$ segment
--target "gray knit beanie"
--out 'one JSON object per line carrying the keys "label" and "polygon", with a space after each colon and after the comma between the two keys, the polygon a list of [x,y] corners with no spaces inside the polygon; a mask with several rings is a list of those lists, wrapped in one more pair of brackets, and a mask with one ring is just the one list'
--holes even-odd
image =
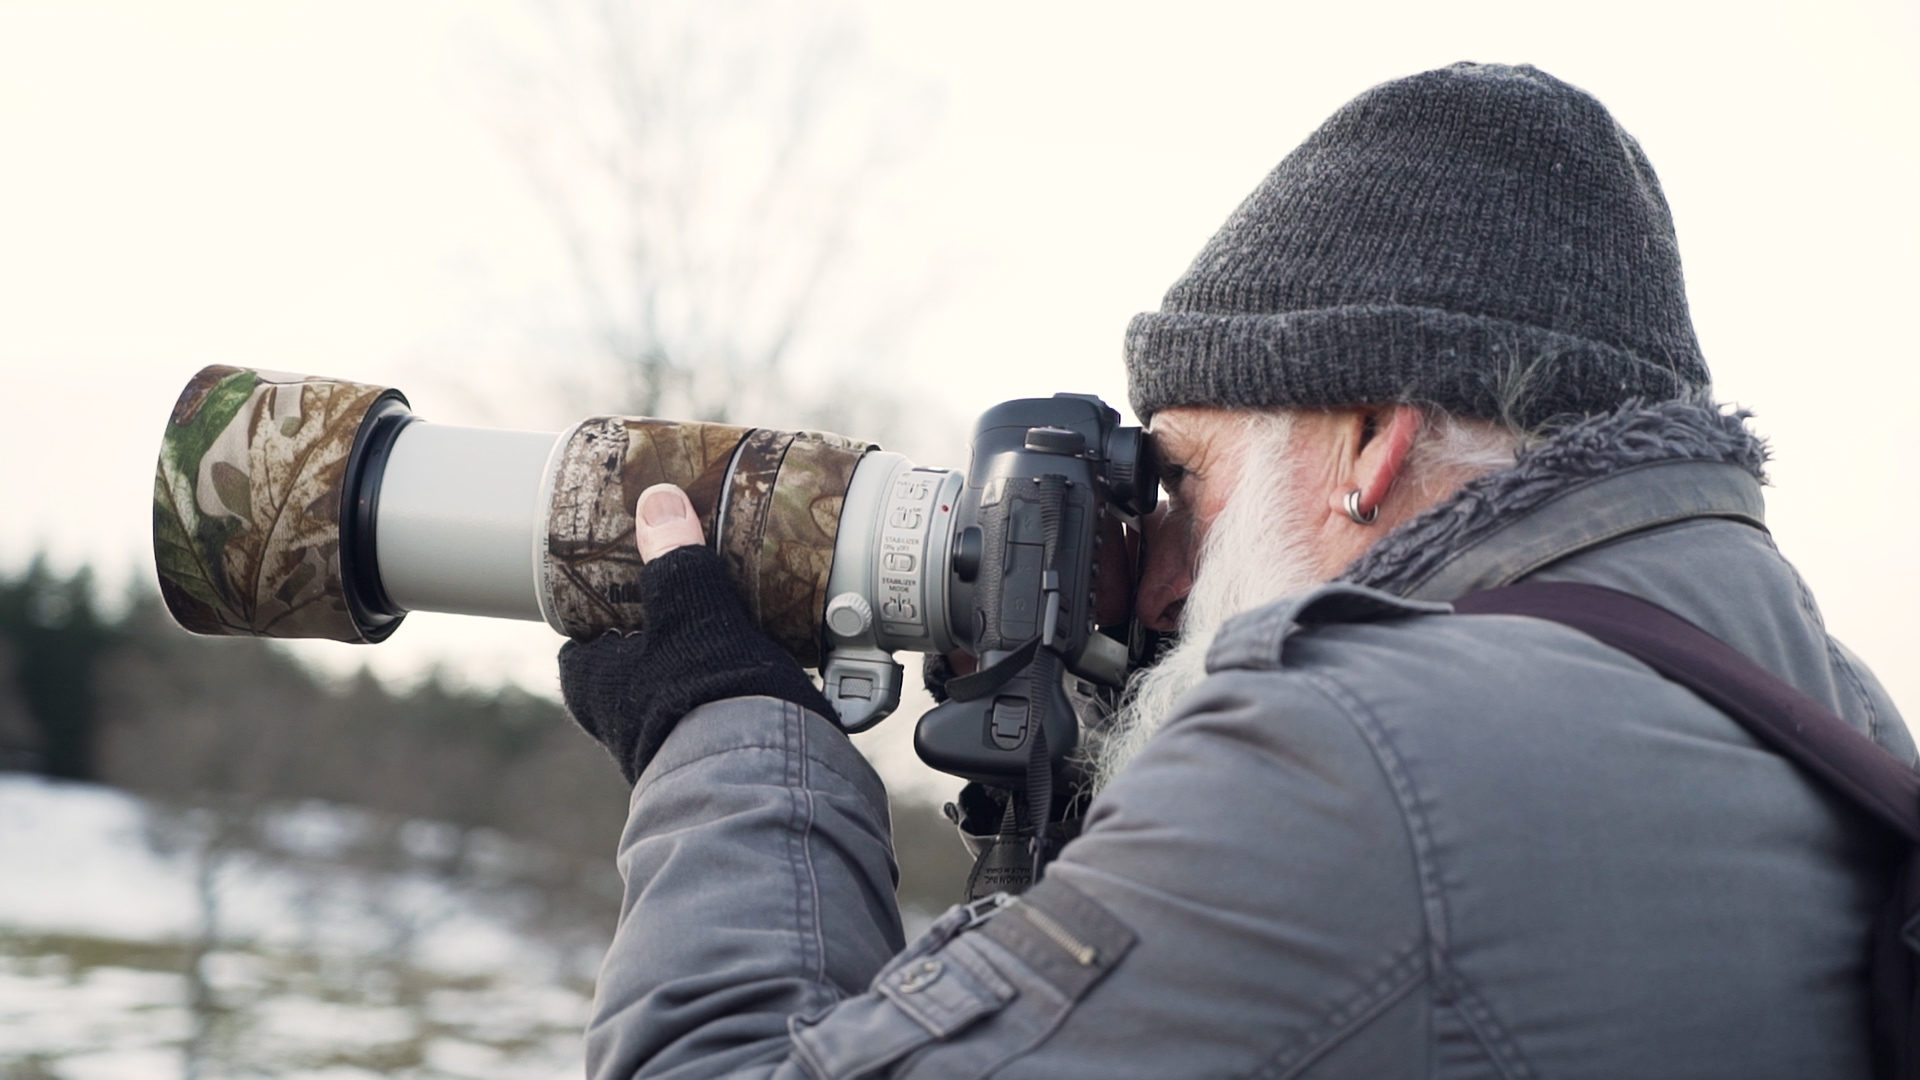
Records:
{"label": "gray knit beanie", "polygon": [[1667,399],[1705,388],[1709,379],[1689,317],[1673,226],[1659,183],[1641,149],[1594,97],[1532,67],[1462,63],[1376,86],[1345,106],[1284,160],[1226,222],[1167,295],[1160,311],[1138,315],[1128,328],[1126,350],[1131,405],[1143,421],[1162,408],[1192,404],[1244,407],[1418,403],[1532,429],[1552,417],[1607,411],[1632,398]]}

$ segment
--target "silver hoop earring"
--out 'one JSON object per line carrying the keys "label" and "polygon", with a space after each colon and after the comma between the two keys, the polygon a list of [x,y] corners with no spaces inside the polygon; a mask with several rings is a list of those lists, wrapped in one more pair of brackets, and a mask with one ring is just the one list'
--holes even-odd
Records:
{"label": "silver hoop earring", "polygon": [[1362,492],[1358,489],[1354,489],[1345,496],[1344,507],[1346,513],[1354,523],[1361,525],[1370,525],[1377,520],[1379,512],[1379,505],[1374,506],[1363,514],[1360,509],[1359,503]]}

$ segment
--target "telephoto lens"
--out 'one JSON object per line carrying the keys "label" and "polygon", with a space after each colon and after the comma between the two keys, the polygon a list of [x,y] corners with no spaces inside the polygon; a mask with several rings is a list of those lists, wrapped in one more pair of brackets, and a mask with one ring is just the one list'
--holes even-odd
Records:
{"label": "telephoto lens", "polygon": [[430,424],[393,387],[217,365],[200,371],[183,390],[166,425],[154,477],[154,550],[162,594],[175,620],[194,633],[381,642],[414,610],[540,621],[576,639],[643,626],[633,512],[640,491],[666,481],[685,489],[755,623],[804,666],[820,669],[822,688],[848,730],[867,728],[897,707],[903,674],[892,653],[971,651],[988,665],[1046,646],[1071,671],[1116,686],[1128,668],[1126,646],[1096,631],[1089,602],[1099,517],[1114,513],[1135,521],[1157,492],[1137,428],[1118,428],[1118,414],[1094,398],[1072,395],[1007,402],[981,419],[970,472],[923,468],[869,443],[832,434],[629,416],[592,416],[557,434]]}
{"label": "telephoto lens", "polygon": [[429,423],[414,415],[399,390],[349,381],[211,366],[186,385],[166,426],[154,480],[154,545],[162,592],[175,619],[194,632],[377,642],[392,633],[407,612],[419,610],[545,621],[560,633],[581,637],[640,626],[632,511],[639,492],[660,481],[685,488],[763,628],[805,663],[818,663],[825,592],[842,505],[856,468],[872,447],[834,435],[633,417],[594,416],[561,433],[490,430]]}

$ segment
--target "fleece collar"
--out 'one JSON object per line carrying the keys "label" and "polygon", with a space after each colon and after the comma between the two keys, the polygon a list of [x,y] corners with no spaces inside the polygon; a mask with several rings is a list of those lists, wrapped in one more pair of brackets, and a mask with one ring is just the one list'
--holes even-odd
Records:
{"label": "fleece collar", "polygon": [[1476,479],[1387,535],[1344,572],[1340,579],[1416,599],[1450,600],[1468,591],[1505,584],[1551,562],[1631,532],[1694,517],[1730,517],[1763,527],[1760,494],[1768,452],[1763,440],[1746,429],[1747,411],[1727,411],[1707,402],[1672,400],[1649,404],[1635,402],[1565,427],[1520,452],[1512,467]]}

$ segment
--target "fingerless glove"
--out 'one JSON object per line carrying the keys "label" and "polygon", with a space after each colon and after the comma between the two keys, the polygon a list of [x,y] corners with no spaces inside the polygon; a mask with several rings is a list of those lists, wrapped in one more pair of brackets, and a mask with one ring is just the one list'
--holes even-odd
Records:
{"label": "fingerless glove", "polygon": [[787,701],[831,719],[835,715],[830,705],[798,663],[763,634],[745,610],[719,556],[702,545],[677,548],[646,563],[639,573],[640,596],[647,623],[641,631],[625,634],[613,630],[591,641],[569,641],[559,649],[560,682],[566,706],[576,722],[608,750],[630,784],[635,782],[680,719],[702,704],[734,697],[767,696]]}

